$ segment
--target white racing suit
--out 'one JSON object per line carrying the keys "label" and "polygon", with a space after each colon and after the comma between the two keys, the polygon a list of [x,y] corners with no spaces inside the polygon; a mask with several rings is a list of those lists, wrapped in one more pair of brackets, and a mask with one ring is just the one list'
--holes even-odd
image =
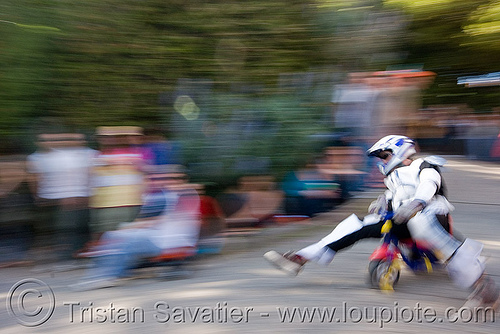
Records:
{"label": "white racing suit", "polygon": [[[438,169],[445,161],[437,156],[414,160],[410,165],[397,168],[388,175],[384,181],[388,189],[385,193],[385,197],[390,208],[397,214],[399,208],[415,200],[421,202],[425,207],[409,220],[407,224],[393,225],[393,230],[399,238],[411,237],[415,240],[425,242],[443,262],[447,262],[447,269],[450,277],[456,285],[464,289],[472,287],[484,271],[484,264],[478,259],[482,249],[481,243],[467,238],[463,243],[448,233],[442,222],[447,219],[449,213],[453,208],[444,195],[444,186]],[[297,254],[310,261],[325,265],[331,262],[337,252],[350,246],[361,239],[381,237],[381,228],[384,223],[381,219],[380,214],[370,214],[362,220],[353,214],[338,224],[332,232],[318,242],[298,251]]]}

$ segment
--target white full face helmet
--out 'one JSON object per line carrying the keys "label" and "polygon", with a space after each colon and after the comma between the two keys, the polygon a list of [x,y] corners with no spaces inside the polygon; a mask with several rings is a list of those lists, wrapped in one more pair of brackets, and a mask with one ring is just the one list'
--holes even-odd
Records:
{"label": "white full face helmet", "polygon": [[414,141],[407,137],[399,135],[390,135],[382,138],[378,141],[367,151],[367,155],[384,159],[389,152],[392,157],[387,161],[379,163],[379,168],[382,174],[388,175],[405,160],[416,153]]}

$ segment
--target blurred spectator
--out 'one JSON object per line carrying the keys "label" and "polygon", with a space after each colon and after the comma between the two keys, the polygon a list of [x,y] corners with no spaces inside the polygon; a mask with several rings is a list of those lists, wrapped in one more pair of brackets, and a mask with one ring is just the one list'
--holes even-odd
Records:
{"label": "blurred spectator", "polygon": [[144,134],[144,141],[143,146],[146,152],[149,164],[154,165],[163,165],[172,164],[177,165],[181,164],[181,163],[177,146],[166,138],[161,129],[154,127],[145,129]]}
{"label": "blurred spectator", "polygon": [[418,95],[418,88],[413,85],[406,78],[393,75],[383,74],[386,72],[378,72],[380,73],[372,78],[372,86],[378,89],[380,94],[377,102],[376,111],[372,120],[375,132],[375,137],[385,136],[389,133],[395,133],[403,135],[407,135],[407,129],[408,121],[412,119],[417,111],[419,102]]}
{"label": "blurred spectator", "polygon": [[144,153],[140,147],[140,139],[142,135],[142,129],[134,126],[119,126],[115,127],[98,127],[97,134],[100,150],[94,162],[92,186],[93,190],[90,204],[92,211],[91,228],[94,240],[98,239],[100,234],[116,229],[120,223],[129,222],[135,219],[142,203],[141,198],[144,186],[143,175],[143,169],[145,165],[145,158]]}
{"label": "blurred spectator", "polygon": [[497,142],[500,131],[500,127],[492,122],[488,124],[481,124],[477,126],[470,128],[466,136],[466,152],[467,158],[471,159],[488,160],[495,160],[495,143]]}
{"label": "blurred spectator", "polygon": [[39,213],[39,222],[37,229],[43,236],[49,234],[56,242],[58,259],[70,259],[75,251],[81,248],[89,239],[89,221],[88,200],[90,193],[90,172],[95,151],[86,146],[83,134],[68,133],[39,135],[39,150],[27,157],[28,170],[31,174],[30,181],[31,186]]}
{"label": "blurred spectator", "polygon": [[194,248],[198,240],[200,228],[200,201],[197,192],[185,183],[183,173],[169,172],[166,168],[156,169],[147,176],[147,190],[144,195],[144,203],[136,220],[128,224],[122,224],[118,230],[105,232],[102,236],[97,246],[86,255],[96,257],[95,265],[81,282],[71,286],[75,290],[81,291],[111,286],[116,283],[116,279],[126,276],[129,269],[136,268],[143,260],[176,252],[181,248]]}
{"label": "blurred spectator", "polygon": [[[332,101],[334,105],[334,115],[335,127],[339,129],[344,136],[342,145],[359,147],[363,150],[368,149],[369,145],[378,134],[379,129],[378,125],[381,111],[381,96],[382,89],[386,83],[381,78],[373,76],[372,72],[366,73],[349,73],[347,83],[335,86],[334,95]],[[362,170],[368,172],[374,169],[374,163],[363,156],[362,161],[363,166]],[[378,173],[375,173],[373,177],[378,177]],[[348,189],[344,186],[344,191]],[[347,194],[344,192],[343,197]]]}
{"label": "blurred spectator", "polygon": [[33,199],[28,187],[25,164],[25,157],[18,155],[9,155],[1,158],[0,163],[0,252],[3,256],[0,260],[0,267],[24,265],[31,263],[28,258],[28,250],[32,244],[33,232],[32,234],[33,204]]}
{"label": "blurred spectator", "polygon": [[409,123],[416,119],[421,103],[421,92],[431,84],[435,77],[435,73],[427,71],[416,70],[402,70],[361,73],[348,73],[348,83],[336,86],[332,100],[335,107],[335,112],[334,116],[335,126],[354,139],[371,142],[376,138],[387,135],[387,133],[407,134]]}
{"label": "blurred spectator", "polygon": [[335,127],[346,134],[349,138],[365,138],[371,135],[374,130],[372,120],[375,110],[378,91],[368,84],[371,73],[349,73],[347,83],[336,86],[332,100],[334,107],[334,119]]}
{"label": "blurred spectator", "polygon": [[283,181],[282,185],[286,196],[285,201],[285,210],[287,214],[298,215],[306,215],[311,217],[319,213],[333,209],[334,206],[340,202],[341,196],[339,184],[334,182],[332,175],[327,174],[314,167],[309,165],[307,169],[291,172],[286,175]]}
{"label": "blurred spectator", "polygon": [[379,96],[377,100],[376,112],[374,113],[372,123],[375,128],[377,138],[384,136],[390,133],[396,133],[402,135],[408,135],[410,130],[411,124],[417,120],[421,106],[422,96],[422,91],[430,86],[434,79],[436,74],[432,72],[415,69],[413,70],[399,70],[374,72],[369,81],[371,86],[379,91]]}
{"label": "blurred spectator", "polygon": [[197,254],[215,254],[221,251],[225,243],[224,233],[227,227],[225,215],[217,200],[214,198],[205,194],[204,187],[199,184],[197,190],[198,190],[200,201],[200,227],[199,238],[197,246]]}
{"label": "blurred spectator", "polygon": [[[435,73],[416,69],[401,70],[359,73],[348,73],[348,83],[336,86],[333,98],[335,126],[346,136],[343,140],[347,146],[356,146],[366,150],[373,141],[390,133],[395,133],[401,135],[408,135],[410,123],[416,121],[421,102],[421,92],[431,84],[435,77]],[[362,170],[370,174],[363,178],[365,182],[375,186],[383,182],[379,174],[374,161],[364,158]]]}
{"label": "blurred spectator", "polygon": [[34,227],[36,235],[39,237],[42,246],[47,246],[48,241],[48,237],[54,233],[55,209],[57,201],[52,194],[57,192],[51,190],[52,186],[56,181],[51,181],[56,178],[55,174],[50,167],[51,141],[50,134],[42,134],[38,136],[36,144],[37,148],[36,152],[27,157],[27,175],[30,188],[33,195],[36,207],[36,219]]}

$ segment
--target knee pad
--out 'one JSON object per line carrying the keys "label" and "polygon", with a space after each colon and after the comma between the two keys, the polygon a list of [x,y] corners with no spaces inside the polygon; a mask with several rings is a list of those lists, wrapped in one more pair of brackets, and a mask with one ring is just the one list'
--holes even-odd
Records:
{"label": "knee pad", "polygon": [[434,214],[430,213],[421,213],[418,214],[408,222],[408,229],[413,239],[427,243],[436,253],[442,260],[446,260],[451,257],[458,248],[461,243],[446,231],[441,225]]}
{"label": "knee pad", "polygon": [[471,288],[483,273],[485,268],[484,264],[479,257],[484,246],[479,242],[471,239],[466,239],[462,245],[457,249],[455,253],[448,262],[447,267],[446,266],[449,275],[453,282],[459,287],[465,289]]}
{"label": "knee pad", "polygon": [[431,224],[431,220],[427,216],[422,213],[419,213],[408,221],[407,226],[410,232],[413,239],[418,240],[426,241],[431,237],[433,233]]}

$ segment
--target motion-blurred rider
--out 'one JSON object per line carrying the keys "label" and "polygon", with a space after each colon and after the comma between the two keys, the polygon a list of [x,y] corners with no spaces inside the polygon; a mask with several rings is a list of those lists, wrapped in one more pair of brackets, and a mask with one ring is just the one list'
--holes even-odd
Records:
{"label": "motion-blurred rider", "polygon": [[493,279],[484,272],[485,266],[479,257],[483,247],[478,241],[470,239],[459,241],[448,232],[448,214],[453,208],[445,197],[443,184],[439,169],[446,161],[437,157],[429,157],[412,160],[416,151],[414,142],[405,136],[389,135],[376,142],[367,152],[368,156],[380,158],[379,169],[385,176],[385,184],[388,189],[371,204],[368,210],[370,214],[361,220],[354,214],[339,223],[331,233],[319,241],[296,252],[291,251],[284,254],[273,251],[265,252],[264,257],[278,268],[292,275],[297,275],[303,268],[306,262],[311,261],[325,265],[330,263],[337,252],[364,238],[380,238],[385,214],[389,209],[394,212],[392,232],[401,238],[410,237],[418,241],[426,242],[446,266],[449,276],[458,287],[473,290],[466,303],[467,306],[498,306],[499,298],[499,291]]}

